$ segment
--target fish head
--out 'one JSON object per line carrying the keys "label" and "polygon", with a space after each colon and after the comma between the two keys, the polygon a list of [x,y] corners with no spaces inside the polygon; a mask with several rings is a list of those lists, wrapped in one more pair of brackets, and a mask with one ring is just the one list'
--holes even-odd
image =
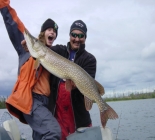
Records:
{"label": "fish head", "polygon": [[37,38],[36,38],[31,35],[29,31],[25,29],[24,33],[24,37],[26,42],[27,47],[31,55],[32,56],[36,58],[37,58],[37,53],[40,49],[40,45],[41,47],[40,42]]}

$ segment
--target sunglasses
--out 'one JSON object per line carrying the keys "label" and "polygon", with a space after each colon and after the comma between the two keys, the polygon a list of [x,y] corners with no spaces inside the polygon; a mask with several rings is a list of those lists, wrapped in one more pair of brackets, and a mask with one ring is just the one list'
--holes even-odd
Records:
{"label": "sunglasses", "polygon": [[77,34],[72,32],[71,35],[71,36],[75,38],[78,37],[79,39],[84,37],[86,35],[82,34]]}

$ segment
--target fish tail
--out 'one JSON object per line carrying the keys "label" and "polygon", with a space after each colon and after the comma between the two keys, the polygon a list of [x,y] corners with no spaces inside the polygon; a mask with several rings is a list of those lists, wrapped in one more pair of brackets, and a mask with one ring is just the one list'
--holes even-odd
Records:
{"label": "fish tail", "polygon": [[104,129],[106,125],[106,124],[109,118],[110,119],[117,119],[118,117],[117,113],[106,103],[107,110],[105,110],[102,112],[100,112],[101,122]]}
{"label": "fish tail", "polygon": [[100,112],[101,122],[103,128],[105,128],[108,118],[108,116],[106,112],[104,111],[105,112]]}

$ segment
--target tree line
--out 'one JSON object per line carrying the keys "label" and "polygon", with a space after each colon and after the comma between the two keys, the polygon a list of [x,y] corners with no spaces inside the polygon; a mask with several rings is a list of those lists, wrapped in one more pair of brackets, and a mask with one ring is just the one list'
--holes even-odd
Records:
{"label": "tree line", "polygon": [[114,101],[129,100],[133,100],[142,99],[146,99],[155,98],[155,89],[153,92],[145,93],[132,93],[127,96],[114,97],[106,98],[105,101]]}
{"label": "tree line", "polygon": [[[110,101],[116,101],[127,100],[131,100],[144,99],[155,98],[155,89],[153,92],[145,93],[131,93],[131,94],[127,96],[113,97],[103,99],[107,102]],[[0,97],[0,109],[5,109],[6,107],[5,102],[7,98],[3,97]]]}

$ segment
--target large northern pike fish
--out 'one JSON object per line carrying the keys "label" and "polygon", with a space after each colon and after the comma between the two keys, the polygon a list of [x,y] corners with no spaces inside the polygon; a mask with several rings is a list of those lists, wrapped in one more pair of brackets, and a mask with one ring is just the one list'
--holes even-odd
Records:
{"label": "large northern pike fish", "polygon": [[95,80],[83,69],[78,65],[71,61],[61,56],[53,51],[49,48],[47,47],[37,39],[30,34],[27,30],[25,30],[24,35],[28,49],[32,57],[36,58],[42,66],[54,75],[62,79],[66,79],[66,86],[69,90],[69,82],[67,81],[73,81],[76,86],[83,95],[84,95],[85,99],[85,105],[87,110],[90,110],[93,103],[93,101],[95,101],[99,107],[101,120],[102,125],[104,128],[108,119],[114,119],[118,118],[118,116],[116,112],[102,99],[101,95],[105,94],[104,93],[104,89],[101,84],[100,84]]}

